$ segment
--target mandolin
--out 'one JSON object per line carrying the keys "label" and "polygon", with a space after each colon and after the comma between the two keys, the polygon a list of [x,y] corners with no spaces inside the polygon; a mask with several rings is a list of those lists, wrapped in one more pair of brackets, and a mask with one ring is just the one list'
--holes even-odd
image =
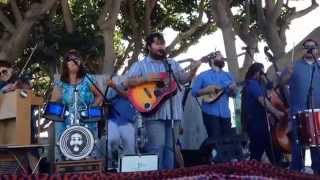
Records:
{"label": "mandolin", "polygon": [[216,87],[214,91],[215,92],[212,92],[208,94],[203,95],[200,97],[202,101],[202,102],[207,103],[213,103],[220,99],[220,97],[224,94],[224,90],[217,87]]}

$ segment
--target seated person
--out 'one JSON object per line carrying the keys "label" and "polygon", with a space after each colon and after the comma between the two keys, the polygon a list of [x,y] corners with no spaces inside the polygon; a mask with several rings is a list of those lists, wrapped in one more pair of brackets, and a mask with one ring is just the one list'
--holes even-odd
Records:
{"label": "seated person", "polygon": [[121,86],[122,81],[125,79],[123,76],[117,76],[112,78],[111,80],[106,83],[113,89],[108,89],[107,97],[111,103],[111,107],[107,125],[108,129],[108,150],[109,168],[114,168],[114,165],[112,163],[113,160],[118,160],[113,157],[114,151],[118,151],[120,146],[122,149],[122,154],[135,154],[135,129],[134,122],[135,110],[127,98],[127,93]]}

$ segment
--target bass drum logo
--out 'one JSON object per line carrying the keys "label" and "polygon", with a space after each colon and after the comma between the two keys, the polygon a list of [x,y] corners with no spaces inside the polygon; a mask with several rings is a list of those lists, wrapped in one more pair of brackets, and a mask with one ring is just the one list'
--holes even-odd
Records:
{"label": "bass drum logo", "polygon": [[75,160],[80,160],[89,156],[93,149],[94,145],[94,139],[93,135],[90,130],[82,126],[72,126],[68,128],[61,134],[59,142],[60,148],[60,150],[64,156],[68,159]]}

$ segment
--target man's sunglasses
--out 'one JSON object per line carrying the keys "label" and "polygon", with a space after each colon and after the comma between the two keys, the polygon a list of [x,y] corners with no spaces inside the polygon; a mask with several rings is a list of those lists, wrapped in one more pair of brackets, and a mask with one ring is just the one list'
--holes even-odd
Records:
{"label": "man's sunglasses", "polygon": [[2,69],[4,70],[0,71],[0,76],[5,75],[9,74],[8,73],[8,70],[6,69]]}
{"label": "man's sunglasses", "polygon": [[312,49],[318,49],[318,46],[314,46],[313,45],[309,46],[304,46],[303,48],[307,50]]}

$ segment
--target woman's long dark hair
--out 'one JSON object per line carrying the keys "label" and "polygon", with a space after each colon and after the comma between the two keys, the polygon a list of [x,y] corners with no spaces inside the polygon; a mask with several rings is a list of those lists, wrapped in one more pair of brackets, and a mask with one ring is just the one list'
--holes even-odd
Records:
{"label": "woman's long dark hair", "polygon": [[253,63],[249,68],[245,76],[245,80],[248,80],[252,79],[254,75],[258,72],[263,72],[261,71],[265,68],[264,67],[262,63]]}
{"label": "woman's long dark hair", "polygon": [[78,65],[79,69],[77,73],[77,78],[80,79],[84,78],[85,76],[85,69],[72,58],[77,57],[80,61],[81,57],[80,54],[77,50],[71,49],[73,50],[70,50],[65,54],[63,64],[61,77],[61,81],[66,83],[70,83],[69,75],[69,71],[67,63],[70,61],[72,61],[76,64]]}

